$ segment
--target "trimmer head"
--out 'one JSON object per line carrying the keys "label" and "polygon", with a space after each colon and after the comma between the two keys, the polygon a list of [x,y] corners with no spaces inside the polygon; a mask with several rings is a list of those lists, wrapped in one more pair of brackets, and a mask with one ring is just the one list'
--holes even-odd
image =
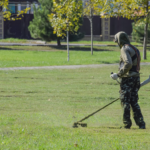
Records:
{"label": "trimmer head", "polygon": [[87,123],[77,122],[76,121],[73,125],[73,128],[78,128],[78,124],[79,125],[82,127],[87,127]]}

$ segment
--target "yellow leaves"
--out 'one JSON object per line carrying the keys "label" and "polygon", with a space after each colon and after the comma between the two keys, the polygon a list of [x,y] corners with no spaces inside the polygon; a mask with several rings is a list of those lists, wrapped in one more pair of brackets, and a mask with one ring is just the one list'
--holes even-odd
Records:
{"label": "yellow leaves", "polygon": [[15,21],[15,18],[11,18],[12,21]]}
{"label": "yellow leaves", "polygon": [[61,5],[57,6],[57,9],[60,9],[61,7]]}
{"label": "yellow leaves", "polygon": [[25,9],[26,13],[32,8],[29,7]]}
{"label": "yellow leaves", "polygon": [[146,5],[148,4],[148,0],[143,0],[143,4]]}
{"label": "yellow leaves", "polygon": [[8,10],[4,12],[3,11],[3,16],[5,19],[14,21],[20,19],[19,17],[18,19],[19,16],[27,13],[30,9],[31,8],[27,8],[19,12],[18,11],[18,15],[17,13],[15,17],[14,14],[12,18],[12,15],[8,7],[9,1],[7,0],[0,0],[0,6],[1,6],[6,9]]}
{"label": "yellow leaves", "polygon": [[135,9],[139,9],[139,5],[135,5],[134,8]]}
{"label": "yellow leaves", "polygon": [[1,0],[0,2],[0,6],[4,7],[2,8],[7,8],[8,4],[8,0]]}
{"label": "yellow leaves", "polygon": [[[108,0],[107,3],[104,8],[103,12],[107,12],[107,15],[110,16],[121,16],[125,17],[129,19],[135,19],[141,16],[146,16],[147,12],[146,13],[145,0],[141,0],[139,6],[138,0],[114,0],[112,6],[110,2],[110,0]],[[111,5],[112,7],[108,6]],[[149,8],[150,10],[150,5]]]}
{"label": "yellow leaves", "polygon": [[54,0],[53,1],[53,13],[49,14],[48,16],[54,31],[53,33],[58,35],[56,36],[66,36],[66,32],[64,31],[68,30],[73,32],[74,30],[75,32],[77,28],[78,30],[79,20],[79,19],[82,15],[82,0],[59,0],[59,3]]}
{"label": "yellow leaves", "polygon": [[[65,36],[66,32],[63,32],[67,30],[72,31],[76,31],[79,27],[79,18],[83,15],[90,16],[92,11],[92,15],[100,15],[101,13],[101,18],[106,18],[114,16],[121,16],[125,17],[129,19],[134,19],[138,17],[143,15],[146,16],[146,10],[144,6],[145,4],[144,5],[144,0],[141,1],[142,3],[140,8],[137,0],[92,0],[84,1],[84,9],[83,7],[82,0],[53,0],[53,13],[49,14],[48,16],[53,28],[54,28],[54,34],[57,34],[57,36]],[[67,27],[67,21],[69,25],[68,29]],[[150,10],[150,5],[149,8]]]}

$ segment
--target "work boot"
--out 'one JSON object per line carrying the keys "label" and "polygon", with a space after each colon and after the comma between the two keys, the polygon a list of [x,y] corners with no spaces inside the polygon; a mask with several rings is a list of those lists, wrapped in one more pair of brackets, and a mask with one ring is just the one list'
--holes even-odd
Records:
{"label": "work boot", "polygon": [[130,129],[132,125],[132,122],[131,121],[127,123],[127,122],[124,121],[124,129]]}
{"label": "work boot", "polygon": [[139,126],[139,129],[146,129],[145,125],[141,126]]}
{"label": "work boot", "polygon": [[142,122],[144,123],[139,124],[139,129],[146,129],[146,125],[144,121]]}

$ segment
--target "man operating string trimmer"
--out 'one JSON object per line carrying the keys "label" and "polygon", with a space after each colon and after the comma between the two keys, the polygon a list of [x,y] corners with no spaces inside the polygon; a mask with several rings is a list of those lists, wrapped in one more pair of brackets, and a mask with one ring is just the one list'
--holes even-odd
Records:
{"label": "man operating string trimmer", "polygon": [[121,50],[120,60],[119,67],[119,71],[120,72],[111,74],[110,77],[115,80],[117,80],[118,77],[120,80],[120,97],[123,108],[123,118],[124,128],[130,129],[130,128],[132,124],[130,117],[130,106],[131,106],[133,111],[133,115],[136,125],[138,125],[140,129],[144,129],[146,128],[143,116],[141,112],[140,106],[138,104],[138,91],[140,87],[140,72],[139,74],[140,68],[140,59],[141,59],[139,50],[135,47],[131,45],[128,37],[126,33],[121,31],[122,32],[118,32],[115,36],[115,42],[118,43],[119,46]]}
{"label": "man operating string trimmer", "polygon": [[[120,63],[118,64],[120,65],[118,73],[112,73],[111,76],[112,79],[117,80],[117,82],[119,82],[121,90],[120,91],[120,97],[116,99],[108,104],[81,119],[73,124],[73,128],[77,128],[79,125],[83,127],[87,127],[87,123],[83,123],[85,120],[97,113],[110,105],[120,99],[124,110],[123,117],[124,128],[129,129],[131,129],[130,128],[132,124],[130,117],[130,106],[131,106],[133,111],[134,119],[136,123],[139,127],[141,129],[145,129],[145,123],[140,108],[138,104],[138,92],[139,88],[145,85],[150,82],[150,75],[149,78],[141,83],[140,82],[140,72],[139,74],[140,68],[140,54],[139,50],[135,47],[131,45],[127,35],[125,32],[120,32],[115,35],[115,43],[116,41],[121,49]],[[120,82],[116,79],[120,78]]]}

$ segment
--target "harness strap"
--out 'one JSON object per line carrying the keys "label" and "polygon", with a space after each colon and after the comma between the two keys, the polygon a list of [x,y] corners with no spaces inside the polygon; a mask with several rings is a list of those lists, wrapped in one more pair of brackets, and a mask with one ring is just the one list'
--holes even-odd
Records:
{"label": "harness strap", "polygon": [[132,56],[132,61],[134,61],[137,57],[136,52],[134,56]]}
{"label": "harness strap", "polygon": [[133,48],[135,52],[135,54],[132,58],[132,61],[136,59],[137,57],[137,65],[136,66],[132,66],[131,70],[135,70],[136,67],[136,71],[139,72],[140,70],[140,55],[139,50],[135,48],[135,47],[130,44],[125,44]]}

